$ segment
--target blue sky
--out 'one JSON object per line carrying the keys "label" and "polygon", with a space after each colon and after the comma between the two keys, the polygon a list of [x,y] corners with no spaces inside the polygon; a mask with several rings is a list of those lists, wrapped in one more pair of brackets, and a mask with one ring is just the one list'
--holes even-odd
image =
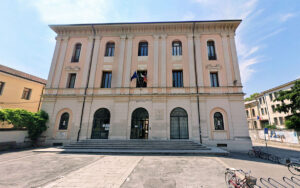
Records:
{"label": "blue sky", "polygon": [[132,22],[198,20],[231,19],[244,19],[237,31],[236,40],[244,92],[248,95],[255,92],[259,92],[295,79],[300,78],[300,20],[300,1],[296,0],[125,0],[11,0],[1,1],[0,16],[2,27],[0,37],[0,64],[8,66],[47,79],[55,44],[55,34],[47,25],[52,24],[90,23],[105,22]]}

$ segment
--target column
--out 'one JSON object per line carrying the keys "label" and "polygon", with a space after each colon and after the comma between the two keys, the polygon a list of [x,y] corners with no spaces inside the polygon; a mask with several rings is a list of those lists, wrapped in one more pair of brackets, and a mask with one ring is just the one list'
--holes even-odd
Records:
{"label": "column", "polygon": [[57,64],[53,86],[53,88],[57,88],[59,87],[59,83],[61,78],[61,75],[63,67],[65,57],[67,48],[68,41],[69,37],[63,37],[61,47],[59,58]]}
{"label": "column", "polygon": [[94,36],[89,36],[88,38],[88,42],[87,46],[86,55],[84,63],[84,66],[82,71],[83,73],[81,83],[81,88],[85,88],[87,83],[89,68],[91,59],[93,44]]}
{"label": "column", "polygon": [[129,87],[130,83],[130,77],[131,71],[130,73],[131,68],[132,52],[132,42],[133,36],[127,36],[127,44],[126,61],[125,74],[124,87]]}
{"label": "column", "polygon": [[160,61],[161,69],[161,87],[166,87],[166,73],[167,75],[166,68],[166,39],[167,35],[165,34],[163,35],[161,35],[161,63]]}
{"label": "column", "polygon": [[194,87],[196,86],[195,79],[195,74],[194,57],[194,51],[193,36],[194,35],[190,34],[188,36],[187,34],[188,42],[188,50],[189,66],[189,73],[190,87]]}
{"label": "column", "polygon": [[226,34],[222,33],[221,35],[222,39],[222,43],[224,56],[225,65],[227,78],[227,84],[228,86],[232,86],[233,83],[232,78],[232,71],[230,63],[229,53],[228,46],[228,34]]}
{"label": "column", "polygon": [[57,36],[56,39],[56,44],[54,54],[52,60],[50,69],[47,82],[46,88],[51,88],[52,83],[55,69],[57,62],[57,60],[59,52],[62,39],[60,36]]}
{"label": "column", "polygon": [[157,35],[153,35],[154,39],[154,68],[153,72],[154,70],[153,75],[153,87],[158,87],[158,73],[159,69],[158,68],[158,63],[159,59],[158,54],[159,50],[158,43],[159,36]]}
{"label": "column", "polygon": [[94,82],[96,74],[96,69],[98,61],[99,52],[100,48],[101,37],[100,36],[96,36],[95,38],[95,42],[94,46],[92,62],[90,73],[89,83],[88,87],[91,88],[95,87],[94,86]]}
{"label": "column", "polygon": [[241,82],[239,67],[237,57],[237,55],[235,41],[234,36],[236,35],[233,33],[231,34],[230,35],[230,42],[232,57],[232,61],[234,69],[235,76],[236,84],[237,86],[241,86],[242,85]]}
{"label": "column", "polygon": [[[124,55],[125,49],[125,43],[126,35],[121,35],[120,38],[121,39],[120,43],[120,47],[118,63],[118,72],[116,78],[117,78],[116,87],[121,87],[122,84],[123,72]],[[114,74],[112,77],[114,78]]]}
{"label": "column", "polygon": [[196,66],[197,76],[198,86],[202,87],[203,85],[204,87],[203,78],[203,72],[202,57],[201,50],[200,35],[195,35],[195,40],[196,56]]}

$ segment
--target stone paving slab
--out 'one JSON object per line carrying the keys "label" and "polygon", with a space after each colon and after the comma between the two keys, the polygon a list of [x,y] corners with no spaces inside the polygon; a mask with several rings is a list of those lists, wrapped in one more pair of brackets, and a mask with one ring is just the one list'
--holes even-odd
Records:
{"label": "stone paving slab", "polygon": [[112,188],[115,187],[120,187],[120,186],[135,167],[142,158],[141,156],[106,156],[101,159],[95,162],[82,168],[67,175],[61,179],[44,186],[46,188],[72,187],[89,187],[93,188],[108,187]]}

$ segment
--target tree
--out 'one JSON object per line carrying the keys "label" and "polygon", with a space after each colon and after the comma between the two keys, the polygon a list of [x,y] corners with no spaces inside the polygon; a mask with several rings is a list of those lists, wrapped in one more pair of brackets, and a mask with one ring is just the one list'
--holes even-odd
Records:
{"label": "tree", "polygon": [[251,95],[249,96],[251,97],[246,98],[245,101],[248,101],[255,100],[255,99],[259,94],[260,93],[255,93]]}
{"label": "tree", "polygon": [[287,113],[291,112],[292,114],[291,116],[287,117],[286,124],[287,128],[292,129],[294,129],[300,131],[300,80],[296,81],[294,85],[291,89],[292,90],[280,91],[279,90],[278,97],[273,101],[280,101],[281,103],[281,105],[274,109],[277,110],[275,111]]}

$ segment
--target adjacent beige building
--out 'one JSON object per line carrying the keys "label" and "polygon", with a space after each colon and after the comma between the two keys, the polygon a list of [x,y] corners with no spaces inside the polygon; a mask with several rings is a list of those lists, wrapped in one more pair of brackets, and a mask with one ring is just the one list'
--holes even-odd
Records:
{"label": "adjacent beige building", "polygon": [[[274,125],[278,128],[283,129],[281,128],[285,128],[285,118],[293,114],[289,113],[282,113],[275,111],[275,108],[279,106],[282,103],[278,101],[274,101],[276,98],[279,91],[284,90],[289,90],[294,85],[295,81],[300,80],[300,78],[296,80],[292,81],[278,86],[262,92],[257,96],[255,100],[245,102],[246,116],[247,114],[248,127],[251,129],[260,129],[264,128],[265,125]],[[285,102],[288,103],[288,101]]]}
{"label": "adjacent beige building", "polygon": [[41,97],[43,93],[43,90],[46,84],[46,80],[11,68],[1,65],[0,66],[0,108],[4,109],[5,108],[19,108],[27,110],[32,112],[36,112],[40,109],[41,103]]}
{"label": "adjacent beige building", "polygon": [[235,43],[235,31],[242,20],[229,20],[225,21],[167,22],[139,23],[83,24],[67,25],[51,25],[50,27],[57,33],[56,44],[43,101],[42,109],[48,112],[50,116],[49,127],[46,134],[46,144],[68,143],[72,141],[90,139],[137,139],[160,140],[186,139],[214,146],[224,146],[231,150],[248,150],[251,146],[245,112],[242,87]]}

